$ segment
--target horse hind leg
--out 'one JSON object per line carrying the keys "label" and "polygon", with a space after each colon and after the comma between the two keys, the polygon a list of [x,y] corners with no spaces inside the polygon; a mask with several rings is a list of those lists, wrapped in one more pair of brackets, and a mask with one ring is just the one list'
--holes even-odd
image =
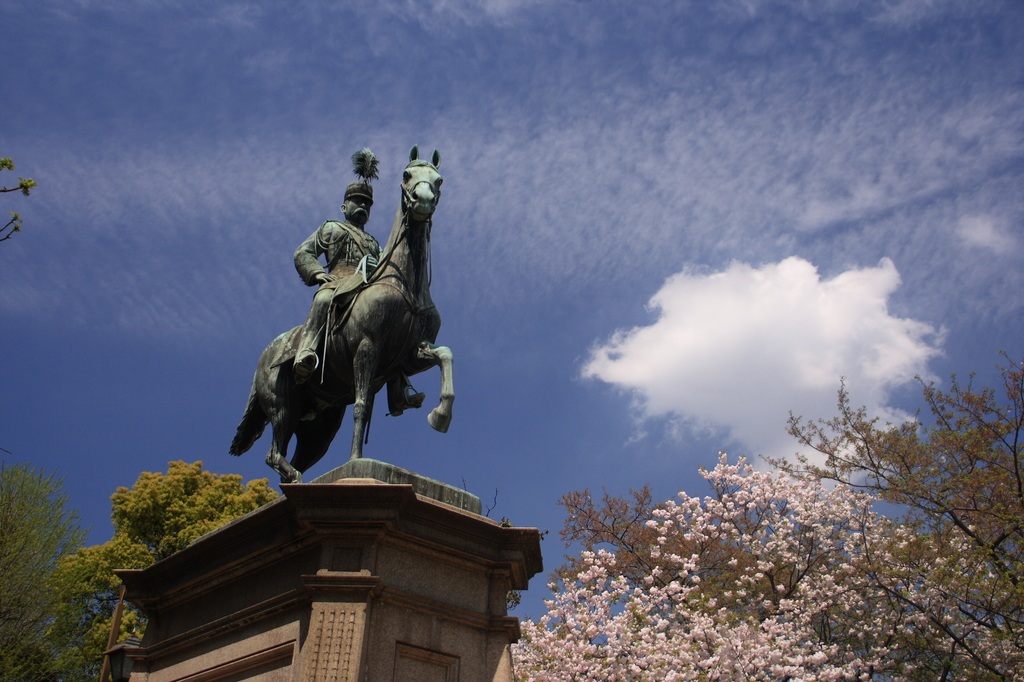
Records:
{"label": "horse hind leg", "polygon": [[282,371],[282,367],[272,364],[282,344],[287,344],[302,328],[298,327],[276,338],[261,354],[253,380],[246,409],[231,446],[231,454],[239,455],[246,451],[263,432],[268,421],[273,431],[271,446],[266,457],[266,463],[281,476],[282,483],[301,482],[301,475],[287,460],[288,444],[294,432],[298,417],[295,413],[296,406],[301,404],[302,395],[292,380],[290,371]]}
{"label": "horse hind leg", "polygon": [[327,408],[310,421],[302,420],[296,426],[296,440],[291,465],[302,474],[316,464],[327,452],[332,441],[340,427],[346,407],[342,405]]}
{"label": "horse hind leg", "polygon": [[239,456],[249,450],[255,442],[263,433],[268,420],[258,400],[255,382],[255,378],[241,422],[238,426],[230,447],[230,455]]}
{"label": "horse hind leg", "polygon": [[302,474],[287,461],[287,446],[292,434],[284,430],[275,428],[271,447],[266,457],[266,463],[280,475],[282,483],[302,483]]}
{"label": "horse hind leg", "polygon": [[436,430],[442,433],[447,432],[452,419],[452,408],[455,397],[452,372],[453,364],[453,356],[451,351],[448,347],[435,345],[424,342],[417,351],[417,359],[426,361],[439,366],[441,374],[441,388],[439,405],[428,414],[428,423]]}
{"label": "horse hind leg", "polygon": [[279,394],[274,404],[268,406],[267,412],[273,433],[271,446],[266,457],[266,463],[280,475],[281,483],[302,483],[302,475],[287,460],[289,443],[295,431],[295,420],[286,404],[282,404]]}

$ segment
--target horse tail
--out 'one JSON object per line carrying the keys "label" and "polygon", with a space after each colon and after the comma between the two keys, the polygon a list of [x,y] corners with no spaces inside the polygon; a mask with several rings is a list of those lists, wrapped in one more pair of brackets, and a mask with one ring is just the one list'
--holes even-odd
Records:
{"label": "horse tail", "polygon": [[256,383],[254,379],[244,413],[230,447],[230,454],[238,456],[249,450],[255,442],[263,433],[268,420],[258,400],[256,392]]}

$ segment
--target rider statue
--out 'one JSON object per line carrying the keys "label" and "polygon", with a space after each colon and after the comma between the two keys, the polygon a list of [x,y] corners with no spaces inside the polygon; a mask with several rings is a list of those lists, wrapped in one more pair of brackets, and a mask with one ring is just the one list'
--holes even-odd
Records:
{"label": "rider statue", "polygon": [[[365,179],[347,185],[342,209],[345,221],[327,220],[297,248],[294,255],[295,266],[301,278],[309,286],[319,285],[303,330],[294,363],[294,376],[296,383],[303,384],[319,365],[322,356],[318,355],[332,303],[342,311],[373,272],[381,256],[381,250],[376,238],[364,231],[373,202],[373,189],[368,179],[376,177],[376,159],[367,148],[353,156],[357,174]],[[388,382],[388,398],[390,414],[397,417],[407,408],[420,408],[426,396],[416,392],[404,373]],[[326,256],[326,269],[319,261],[321,254]]]}

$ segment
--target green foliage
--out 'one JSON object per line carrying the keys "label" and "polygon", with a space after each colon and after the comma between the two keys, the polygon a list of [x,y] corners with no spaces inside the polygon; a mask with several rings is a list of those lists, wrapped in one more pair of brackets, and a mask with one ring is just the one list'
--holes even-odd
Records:
{"label": "green foliage", "polygon": [[202,462],[187,464],[182,461],[170,462],[168,474],[143,472],[131,490],[120,486],[112,496],[115,537],[122,535],[145,547],[156,560],[165,558],[185,547],[199,537],[275,499],[277,495],[268,485],[267,479],[255,479],[242,486],[242,476],[233,474],[218,475],[202,470]]}
{"label": "green foliage", "polygon": [[[98,674],[121,584],[113,570],[118,569],[142,569],[178,551],[206,533],[275,499],[278,494],[268,486],[267,479],[255,479],[243,485],[241,476],[233,474],[218,475],[202,469],[202,462],[170,461],[168,473],[143,472],[131,489],[120,486],[112,496],[114,537],[104,544],[85,548],[61,562],[59,572],[74,588],[64,602],[60,619],[66,638],[73,643],[66,655],[70,667],[92,676]],[[145,617],[131,605],[126,605],[119,640],[134,631],[141,634],[145,626]]]}
{"label": "green foliage", "polygon": [[0,680],[27,682],[54,678],[60,671],[60,654],[64,643],[53,621],[57,607],[72,588],[72,584],[57,569],[58,562],[82,545],[84,534],[79,528],[77,511],[67,509],[68,496],[63,487],[63,479],[25,464],[0,465]]}
{"label": "green foliage", "polygon": [[[20,232],[22,223],[19,214],[14,212],[8,212],[12,217],[7,224],[0,228],[0,242],[9,239],[15,232]],[[19,191],[26,196],[30,196],[30,190],[38,184],[34,180],[19,177],[19,184],[13,187],[0,187],[0,193]],[[0,160],[0,170],[14,170],[15,167],[11,158],[3,156]]]}

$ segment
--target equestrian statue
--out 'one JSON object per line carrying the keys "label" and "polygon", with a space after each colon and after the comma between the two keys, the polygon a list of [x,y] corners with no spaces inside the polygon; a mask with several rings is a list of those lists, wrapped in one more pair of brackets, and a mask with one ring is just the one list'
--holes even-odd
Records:
{"label": "equestrian statue", "polygon": [[[401,185],[401,201],[384,250],[364,229],[374,199],[370,179],[377,178],[377,159],[367,148],[353,155],[356,175],[363,179],[346,187],[344,207],[345,221],[327,221],[299,247],[295,254],[296,269],[308,285],[319,285],[306,323],[279,336],[261,353],[246,408],[229,451],[240,456],[260,437],[269,421],[274,436],[265,461],[280,474],[282,483],[300,483],[304,473],[324,456],[338,431],[347,405],[353,405],[354,426],[350,458],[362,458],[376,394],[386,383],[391,416],[422,405],[425,396],[413,390],[407,376],[441,366],[440,404],[429,413],[428,422],[437,431],[446,432],[451,422],[454,397],[451,349],[434,345],[442,321],[430,295],[430,239],[433,214],[440,196],[440,154],[435,149],[429,161],[419,158],[418,146],[413,146]],[[288,462],[288,446],[293,434],[296,438],[294,454]],[[328,262],[325,269],[318,259],[323,254]]]}

